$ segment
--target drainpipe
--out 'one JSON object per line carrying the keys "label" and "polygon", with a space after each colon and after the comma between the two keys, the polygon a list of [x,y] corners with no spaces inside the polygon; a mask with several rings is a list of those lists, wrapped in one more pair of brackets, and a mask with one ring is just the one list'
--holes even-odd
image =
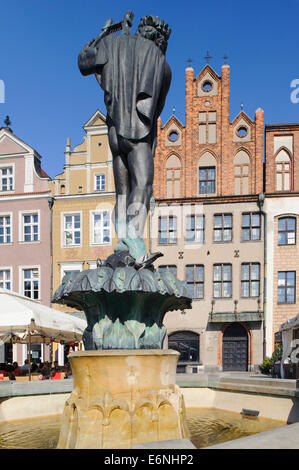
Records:
{"label": "drainpipe", "polygon": [[260,193],[258,196],[258,205],[260,212],[263,216],[264,222],[263,227],[264,225],[264,273],[263,306],[263,313],[264,311],[263,318],[263,361],[266,357],[266,323],[267,301],[267,213],[263,209],[265,198],[265,193]]}
{"label": "drainpipe", "polygon": [[48,197],[48,203],[50,211],[50,307],[52,307],[52,301],[51,301],[53,293],[53,243],[52,239],[53,225],[53,212],[54,198],[52,197]]}

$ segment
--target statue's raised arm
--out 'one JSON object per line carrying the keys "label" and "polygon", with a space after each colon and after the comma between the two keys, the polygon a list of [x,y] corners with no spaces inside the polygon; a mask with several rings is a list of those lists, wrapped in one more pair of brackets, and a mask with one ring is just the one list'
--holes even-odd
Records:
{"label": "statue's raised arm", "polygon": [[123,20],[114,24],[113,19],[107,19],[105,24],[97,38],[93,39],[86,44],[82,49],[78,57],[78,65],[81,72],[85,76],[99,72],[99,70],[96,66],[96,60],[97,48],[99,44],[102,39],[110,34],[123,30],[124,34],[130,34],[130,30],[134,16],[133,11],[128,11],[125,15]]}

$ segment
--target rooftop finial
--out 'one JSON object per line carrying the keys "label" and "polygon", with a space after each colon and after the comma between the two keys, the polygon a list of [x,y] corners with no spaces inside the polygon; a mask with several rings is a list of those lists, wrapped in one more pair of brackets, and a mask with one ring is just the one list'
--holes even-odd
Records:
{"label": "rooftop finial", "polygon": [[204,56],[204,60],[205,58],[208,65],[210,60],[211,59],[214,57],[210,56],[209,50],[207,50],[207,53],[205,57]]}
{"label": "rooftop finial", "polygon": [[241,111],[243,111],[244,106],[243,101],[240,106],[241,107]]}
{"label": "rooftop finial", "polygon": [[176,110],[174,106],[172,110],[173,115],[175,115]]}
{"label": "rooftop finial", "polygon": [[230,57],[226,54],[225,53],[223,57],[222,57],[224,60],[224,65],[227,65],[227,59]]}
{"label": "rooftop finial", "polygon": [[7,114],[5,121],[4,119],[4,124],[5,122],[7,128],[8,127],[11,125],[11,121],[8,115]]}
{"label": "rooftop finial", "polygon": [[190,57],[187,59],[188,67],[191,67],[191,65],[193,61]]}

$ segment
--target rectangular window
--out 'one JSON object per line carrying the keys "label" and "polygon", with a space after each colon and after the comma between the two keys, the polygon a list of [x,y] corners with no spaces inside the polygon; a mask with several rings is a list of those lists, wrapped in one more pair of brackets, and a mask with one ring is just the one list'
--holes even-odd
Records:
{"label": "rectangular window", "polygon": [[289,303],[296,303],[296,271],[282,271],[278,273],[278,304]]}
{"label": "rectangular window", "polygon": [[176,278],[177,274],[177,266],[175,265],[162,265],[158,267],[159,272],[164,273],[171,272]]}
{"label": "rectangular window", "polygon": [[12,167],[2,168],[4,167],[0,168],[0,191],[6,191],[13,190],[13,169]]}
{"label": "rectangular window", "polygon": [[64,215],[63,241],[65,246],[78,245],[80,245],[81,241],[81,218],[80,214],[72,214],[70,215]]}
{"label": "rectangular window", "polygon": [[0,216],[0,244],[11,243],[12,240],[11,235],[11,216],[9,215],[4,215]]}
{"label": "rectangular window", "polygon": [[296,244],[296,218],[294,217],[283,217],[278,220],[278,245],[292,245]]}
{"label": "rectangular window", "polygon": [[174,216],[163,216],[159,217],[159,243],[162,244],[173,244],[177,243],[177,218]]}
{"label": "rectangular window", "polygon": [[228,242],[232,241],[232,215],[230,214],[215,214],[214,217],[214,242]]}
{"label": "rectangular window", "polygon": [[187,285],[189,289],[190,294],[193,299],[203,299],[204,297],[204,266],[202,265],[186,265],[186,279]]}
{"label": "rectangular window", "polygon": [[260,293],[260,263],[242,263],[241,270],[241,296],[244,298],[259,297]]}
{"label": "rectangular window", "polygon": [[243,213],[242,216],[242,241],[249,241],[260,240],[261,236],[261,217],[259,213]]}
{"label": "rectangular window", "polygon": [[199,194],[212,194],[216,192],[216,168],[214,167],[200,167],[199,170]]}
{"label": "rectangular window", "polygon": [[187,215],[186,218],[186,242],[189,243],[203,243],[204,241],[204,230],[205,220],[204,215]]}
{"label": "rectangular window", "polygon": [[39,272],[38,268],[31,268],[29,269],[23,269],[23,295],[32,299],[39,299]]}
{"label": "rectangular window", "polygon": [[214,267],[213,285],[214,291],[214,298],[232,298],[232,264],[215,264]]}
{"label": "rectangular window", "polygon": [[94,212],[92,215],[92,244],[105,244],[111,242],[111,230],[110,215],[110,211],[105,210],[98,212]]}
{"label": "rectangular window", "polygon": [[106,186],[106,178],[105,174],[96,174],[95,177],[95,190],[100,191],[104,191]]}
{"label": "rectangular window", "polygon": [[11,280],[11,270],[9,269],[0,270],[0,288],[4,288],[10,290],[12,289]]}
{"label": "rectangular window", "polygon": [[23,214],[23,241],[27,242],[38,241],[39,239],[39,225],[38,214]]}

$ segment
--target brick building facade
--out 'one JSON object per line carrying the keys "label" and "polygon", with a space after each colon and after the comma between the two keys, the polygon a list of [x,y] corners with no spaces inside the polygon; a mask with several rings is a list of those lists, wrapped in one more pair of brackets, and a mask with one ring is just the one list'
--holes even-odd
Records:
{"label": "brick building facade", "polygon": [[274,342],[274,334],[278,332],[280,325],[288,319],[298,314],[298,291],[296,287],[299,283],[299,258],[298,239],[297,235],[299,218],[299,123],[295,124],[273,124],[265,126],[265,187],[266,195],[264,209],[267,214],[267,253],[266,257],[267,269],[267,297],[265,317],[267,344],[267,355],[271,354]]}
{"label": "brick building facade", "polygon": [[159,269],[174,270],[179,278],[186,280],[193,294],[193,307],[191,311],[168,313],[165,318],[168,336],[168,346],[178,348],[182,354],[180,360],[182,370],[197,370],[199,366],[228,370],[251,370],[263,360],[263,289],[264,265],[263,219],[259,203],[259,194],[263,192],[263,112],[259,107],[253,121],[243,110],[230,122],[230,67],[223,64],[220,77],[208,64],[195,78],[192,67],[186,68],[185,97],[186,103],[185,126],[174,114],[163,127],[160,119],[158,125],[158,144],[155,157],[155,171],[154,194],[156,204],[152,221],[152,250],[164,252],[164,258],[159,259]]}

